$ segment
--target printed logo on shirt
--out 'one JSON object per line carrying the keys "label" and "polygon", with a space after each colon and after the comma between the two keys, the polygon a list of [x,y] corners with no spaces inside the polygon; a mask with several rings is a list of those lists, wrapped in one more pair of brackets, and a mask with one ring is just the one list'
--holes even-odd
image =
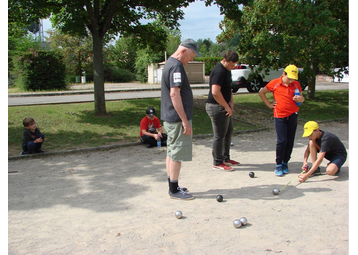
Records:
{"label": "printed logo on shirt", "polygon": [[176,83],[181,83],[181,73],[180,72],[176,72],[174,73],[173,74],[173,82]]}
{"label": "printed logo on shirt", "polygon": [[156,129],[155,128],[154,122],[151,123],[150,124],[149,122],[147,131],[151,133],[155,133]]}

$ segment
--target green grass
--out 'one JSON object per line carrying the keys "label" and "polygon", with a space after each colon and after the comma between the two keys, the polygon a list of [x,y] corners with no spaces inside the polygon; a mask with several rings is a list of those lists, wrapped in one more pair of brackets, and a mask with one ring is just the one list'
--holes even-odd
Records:
{"label": "green grass", "polygon": [[[106,102],[106,107],[108,116],[104,117],[96,117],[94,114],[94,107],[93,103],[84,103],[51,105],[8,107],[8,149],[9,155],[18,155],[21,150],[21,144],[23,129],[22,120],[26,117],[33,117],[42,133],[44,133],[46,138],[43,149],[46,151],[55,151],[87,147],[92,147],[123,142],[132,142],[139,141],[139,124],[141,120],[145,115],[145,109],[149,106],[153,106],[157,111],[158,116],[160,116],[160,99],[142,99],[138,100],[124,100],[112,102]],[[300,106],[300,118],[308,120],[319,120],[343,118],[348,118],[348,90],[335,91],[318,91],[316,100],[307,100]],[[193,127],[194,135],[213,133],[211,122],[205,110],[194,108]],[[240,112],[240,105],[263,109],[270,111],[263,103],[257,94],[239,94],[234,96],[236,107],[235,112]],[[240,121],[234,121],[234,131],[247,130],[257,128],[257,126],[246,124]],[[272,95],[268,94],[268,98],[272,101]],[[267,117],[273,117],[270,112]]]}
{"label": "green grass", "polygon": [[[8,137],[9,155],[18,155],[21,149],[22,134],[24,129],[21,121],[26,117],[30,117],[34,118],[40,131],[45,134],[46,140],[44,144],[44,150],[53,151],[107,145],[114,143],[139,141],[139,124],[141,120],[145,115],[145,111],[148,106],[153,106],[157,111],[158,116],[160,116],[160,99],[143,99],[139,100],[125,100],[113,102],[106,102],[106,107],[108,116],[104,117],[95,117],[93,107],[93,103],[84,103],[53,105],[26,106],[14,107],[8,107]],[[195,135],[212,133],[212,126],[209,118],[205,111],[195,108],[193,122],[193,131]],[[235,125],[235,131],[254,128],[246,125]]]}

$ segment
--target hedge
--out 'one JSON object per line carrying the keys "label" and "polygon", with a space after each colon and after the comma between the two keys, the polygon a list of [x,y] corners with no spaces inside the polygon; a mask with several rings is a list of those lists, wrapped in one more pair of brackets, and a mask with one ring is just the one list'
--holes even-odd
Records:
{"label": "hedge", "polygon": [[212,70],[218,62],[222,60],[224,58],[220,57],[197,57],[196,56],[195,61],[198,61],[205,62],[205,75],[210,75],[210,74]]}
{"label": "hedge", "polygon": [[65,66],[61,55],[52,51],[37,51],[39,52],[25,53],[19,57],[16,62],[18,66],[19,74],[18,79],[21,79],[21,83],[24,89],[28,91],[47,90],[62,90],[66,88],[65,77]]}

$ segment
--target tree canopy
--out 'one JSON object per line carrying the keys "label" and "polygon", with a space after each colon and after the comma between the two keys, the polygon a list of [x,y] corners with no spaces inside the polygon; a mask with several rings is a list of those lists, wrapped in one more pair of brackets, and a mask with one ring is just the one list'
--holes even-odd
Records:
{"label": "tree canopy", "polygon": [[178,26],[177,21],[183,17],[183,11],[178,8],[186,6],[195,0],[163,0],[159,1],[153,0],[76,0],[35,0],[31,1],[21,0],[9,0],[9,22],[21,22],[25,24],[29,24],[33,21],[42,18],[48,18],[52,13],[52,20],[53,26],[68,34],[86,36],[90,32],[93,39],[94,92],[95,102],[95,115],[106,115],[104,91],[103,50],[104,42],[113,36],[126,34],[133,35],[139,42],[156,50],[164,50],[166,41],[166,34],[164,30],[150,23],[143,24],[143,19],[159,19],[165,26],[173,28]]}
{"label": "tree canopy", "polygon": [[[103,47],[105,42],[114,36],[119,35],[123,36],[128,35],[134,36],[138,42],[138,46],[148,47],[152,50],[157,51],[164,51],[167,40],[167,34],[164,28],[156,25],[151,22],[146,23],[142,20],[157,20],[166,27],[175,28],[179,26],[178,20],[182,19],[184,14],[181,8],[187,6],[196,0],[75,0],[34,0],[30,1],[24,0],[9,0],[9,23],[14,22],[21,22],[28,24],[39,19],[48,18],[51,14],[53,26],[59,29],[63,32],[75,35],[85,36],[91,33],[93,41],[94,96],[95,102],[95,115],[106,115],[104,91],[103,52]],[[230,18],[241,16],[241,12],[240,5],[252,2],[252,0],[205,0],[207,6],[215,4],[220,8],[221,13],[226,15]]]}
{"label": "tree canopy", "polygon": [[319,1],[303,0],[257,0],[250,6],[243,7],[243,14],[241,19],[231,19],[226,16],[221,25],[223,32],[219,37],[219,40],[229,39],[235,35],[239,36],[238,50],[243,60],[249,64],[254,65],[260,62],[259,70],[271,68],[279,68],[289,64],[295,64],[299,67],[304,68],[305,72],[309,79],[309,97],[313,98],[315,89],[315,77],[319,72],[323,72],[329,75],[334,75],[334,67],[344,67],[348,65],[348,0],[323,0]]}

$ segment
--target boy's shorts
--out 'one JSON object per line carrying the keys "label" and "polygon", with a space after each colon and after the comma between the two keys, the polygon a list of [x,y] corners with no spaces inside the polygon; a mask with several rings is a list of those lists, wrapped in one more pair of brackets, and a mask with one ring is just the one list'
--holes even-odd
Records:
{"label": "boy's shorts", "polygon": [[[166,122],[164,121],[163,125],[168,137],[167,142],[167,156],[171,158],[172,161],[182,162],[183,161],[192,161],[192,139],[191,135],[183,135],[183,129],[182,122]],[[190,126],[192,126],[192,122],[193,121],[189,120]]]}
{"label": "boy's shorts", "polygon": [[335,163],[333,164],[337,165],[339,171],[344,163],[345,163],[346,159],[347,158],[343,158],[343,157],[338,155],[334,155],[330,160],[330,161],[327,165],[327,166],[332,163]]}

